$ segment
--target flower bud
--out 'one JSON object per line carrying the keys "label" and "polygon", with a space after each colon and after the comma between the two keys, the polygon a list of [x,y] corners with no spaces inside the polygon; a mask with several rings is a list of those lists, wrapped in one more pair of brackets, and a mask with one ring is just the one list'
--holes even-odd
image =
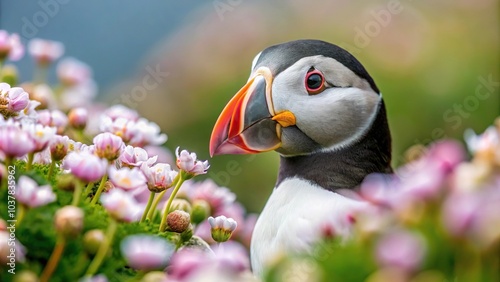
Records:
{"label": "flower bud", "polygon": [[101,245],[106,239],[105,235],[103,231],[98,229],[88,230],[84,235],[83,240],[83,246],[85,251],[90,255],[95,255]]}
{"label": "flower bud", "polygon": [[74,191],[74,190],[76,186],[76,180],[74,176],[70,174],[62,174],[57,177],[57,187],[62,190],[65,191]]}
{"label": "flower bud", "polygon": [[168,212],[170,213],[176,210],[180,210],[184,211],[189,214],[191,214],[192,210],[191,204],[186,200],[184,199],[177,198],[173,200],[169,211]]}
{"label": "flower bud", "polygon": [[85,128],[87,123],[88,117],[88,111],[84,108],[79,107],[81,108],[74,108],[68,113],[69,125],[78,130],[81,130]]}
{"label": "flower bud", "polygon": [[210,217],[209,216],[208,221],[211,227],[211,235],[213,239],[217,242],[224,242],[228,241],[231,236],[233,231],[236,229],[237,225],[236,221],[234,219],[230,218],[226,218],[226,217],[222,215],[215,218],[214,217]]}
{"label": "flower bud", "polygon": [[198,224],[205,220],[209,215],[210,213],[210,206],[208,202],[204,200],[199,199],[194,201],[192,205],[191,220],[193,223]]}
{"label": "flower bud", "polygon": [[118,137],[118,136],[108,132],[98,134],[98,135],[94,137],[93,142],[95,146],[95,154],[101,158],[105,158],[109,161],[113,161],[117,159],[121,154],[125,146],[123,142],[122,138]]}
{"label": "flower bud", "polygon": [[83,211],[79,208],[74,206],[65,206],[57,211],[55,215],[55,228],[57,232],[67,237],[73,237],[79,234],[83,227],[83,219],[84,215]]}
{"label": "flower bud", "polygon": [[183,232],[189,227],[190,223],[190,214],[182,210],[175,210],[167,215],[167,218],[168,230],[178,233],[182,233]]}
{"label": "flower bud", "polygon": [[180,238],[182,242],[188,242],[193,236],[193,228],[192,224],[189,224],[188,228],[183,232],[180,234]]}

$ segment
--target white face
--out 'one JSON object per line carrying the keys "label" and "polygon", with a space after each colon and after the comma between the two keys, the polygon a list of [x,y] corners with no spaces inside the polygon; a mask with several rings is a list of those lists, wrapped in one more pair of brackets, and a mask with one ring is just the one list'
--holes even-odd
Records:
{"label": "white face", "polygon": [[[321,56],[314,56],[301,59],[274,78],[272,88],[272,103],[276,113],[287,110],[295,115],[297,128],[315,142],[307,141],[305,136],[298,136],[299,132],[295,129],[283,128],[282,148],[278,151],[284,155],[293,154],[304,154],[310,151],[311,145],[305,143],[317,143],[322,150],[335,150],[348,145],[360,138],[370,126],[376,115],[381,96],[372,90],[368,82],[334,59]],[[311,67],[323,74],[327,87],[321,92],[311,96],[306,89],[306,76]]]}

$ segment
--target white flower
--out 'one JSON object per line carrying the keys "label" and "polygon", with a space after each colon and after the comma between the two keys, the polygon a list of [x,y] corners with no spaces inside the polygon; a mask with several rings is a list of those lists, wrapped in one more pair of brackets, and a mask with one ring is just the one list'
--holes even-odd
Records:
{"label": "white flower", "polygon": [[16,186],[16,197],[19,202],[27,206],[32,208],[45,205],[52,202],[56,200],[56,195],[54,194],[50,185],[46,185],[40,186],[32,179],[24,175],[19,178],[19,180]]}
{"label": "white flower", "polygon": [[146,177],[149,190],[156,192],[160,192],[172,186],[174,180],[178,173],[178,172],[172,170],[169,164],[159,163],[151,167],[149,167],[146,163],[142,163],[141,170]]}
{"label": "white flower", "polygon": [[164,238],[142,234],[140,235],[132,235],[125,238],[121,243],[121,251],[129,266],[135,269],[145,271],[165,268],[170,258],[174,254],[175,247]]}
{"label": "white flower", "polygon": [[177,147],[175,152],[177,158],[176,163],[178,168],[181,169],[194,176],[206,173],[209,167],[208,161],[201,161],[197,160],[197,156],[195,152],[191,153],[186,150],[182,150],[179,154],[179,147]]}
{"label": "white flower", "polygon": [[133,168],[131,169],[126,167],[118,169],[112,166],[109,170],[109,179],[116,187],[128,190],[134,189],[139,187],[145,185],[146,179],[143,173],[137,168]]}
{"label": "white flower", "polygon": [[126,222],[133,222],[139,220],[143,210],[135,200],[132,195],[120,189],[113,189],[108,193],[101,195],[101,202],[104,207],[109,213],[112,217],[118,220]]}
{"label": "white flower", "polygon": [[222,215],[215,218],[214,217],[210,217],[209,216],[208,221],[211,227],[211,234],[213,239],[217,242],[224,242],[228,240],[231,236],[232,232],[236,229],[237,225],[237,223],[234,219],[225,217],[226,216]]}

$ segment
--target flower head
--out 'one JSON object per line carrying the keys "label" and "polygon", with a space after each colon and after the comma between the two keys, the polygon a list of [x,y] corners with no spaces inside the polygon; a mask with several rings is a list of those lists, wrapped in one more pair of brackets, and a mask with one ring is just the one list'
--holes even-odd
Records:
{"label": "flower head", "polygon": [[36,146],[34,142],[27,132],[21,129],[19,124],[10,121],[4,124],[0,124],[0,151],[4,153],[8,157],[21,157],[30,152],[34,151]]}
{"label": "flower head", "polygon": [[67,155],[63,161],[63,166],[65,169],[69,169],[71,173],[81,180],[85,182],[93,182],[98,180],[103,177],[106,171],[108,164],[106,160],[102,159],[95,155],[87,151],[80,151],[78,152],[72,152]]}
{"label": "flower head", "polygon": [[142,235],[132,235],[127,237],[122,241],[120,246],[122,254],[130,267],[139,270],[147,271],[166,268],[168,262],[175,251],[175,247],[164,238],[140,234]]}
{"label": "flower head", "polygon": [[214,217],[210,217],[209,216],[208,221],[211,227],[211,234],[213,239],[217,242],[224,242],[228,240],[231,236],[233,232],[236,228],[238,223],[231,218],[228,218],[222,215],[215,218]]}
{"label": "flower head", "polygon": [[113,185],[117,187],[125,190],[129,190],[137,188],[142,186],[146,184],[146,179],[143,173],[137,168],[129,168],[125,167],[120,169],[116,169],[115,167],[110,167],[109,172],[109,178]]}
{"label": "flower head", "polygon": [[189,213],[186,212],[182,210],[174,210],[168,214],[167,219],[168,229],[174,232],[181,233],[185,231],[189,226],[191,221]]}
{"label": "flower head", "polygon": [[84,129],[87,123],[88,117],[88,112],[85,108],[79,107],[77,108],[72,108],[68,114],[69,123],[73,128],[80,129]]}
{"label": "flower head", "polygon": [[131,167],[140,167],[144,163],[149,166],[155,163],[157,159],[157,156],[152,156],[154,157],[149,158],[148,153],[143,149],[139,147],[134,147],[129,145],[125,147],[125,148],[119,159],[121,161],[122,165],[125,165]]}
{"label": "flower head", "polygon": [[376,248],[376,255],[379,262],[382,266],[396,267],[406,271],[412,271],[418,269],[424,258],[426,250],[425,242],[422,237],[416,234],[405,231],[398,230],[396,231],[392,231],[384,235],[380,240]]}
{"label": "flower head", "polygon": [[116,120],[118,118],[123,118],[127,120],[134,121],[138,120],[140,116],[139,115],[136,111],[126,107],[123,105],[119,104],[109,107],[104,113],[104,115],[108,117],[112,120]]}
{"label": "flower head", "polygon": [[11,88],[9,84],[1,82],[0,85],[0,114],[6,117],[14,117],[19,115],[21,111],[22,111],[28,106],[29,100],[29,96],[27,92],[23,89],[19,87],[13,87]]}
{"label": "flower head", "polygon": [[179,154],[179,147],[177,147],[176,152],[176,156],[177,158],[176,163],[178,168],[183,170],[189,174],[194,176],[206,173],[209,167],[208,161],[201,161],[197,160],[197,156],[195,152],[191,153],[186,150],[182,150]]}
{"label": "flower head", "polygon": [[110,192],[106,193],[101,196],[101,202],[104,207],[109,213],[112,217],[119,221],[130,222],[139,221],[140,217],[143,210],[136,201],[133,196],[120,189],[112,189]]}
{"label": "flower head", "polygon": [[72,86],[83,83],[89,80],[92,75],[92,71],[88,65],[76,59],[72,58],[66,58],[59,62],[57,66],[57,74],[60,80],[64,85],[68,86]]}
{"label": "flower head", "polygon": [[68,123],[68,119],[66,115],[62,112],[58,110],[52,110],[54,111],[46,110],[41,110],[39,111],[38,112],[38,122],[46,126],[56,127],[57,129],[57,134],[62,134],[64,131]]}
{"label": "flower head", "polygon": [[151,167],[148,166],[146,162],[141,165],[141,170],[144,174],[147,180],[148,190],[155,192],[160,192],[172,186],[174,180],[177,176],[178,172],[172,170],[169,164],[159,163]]}
{"label": "flower head", "polygon": [[51,63],[61,57],[64,53],[64,45],[60,42],[42,39],[38,38],[33,38],[35,39],[30,40],[28,44],[28,51],[32,57],[36,60],[38,64],[43,65],[47,65]]}
{"label": "flower head", "polygon": [[49,147],[52,160],[56,161],[60,161],[61,160],[67,155],[70,143],[70,140],[68,136],[55,135],[50,143]]}
{"label": "flower head", "polygon": [[16,197],[19,202],[27,206],[32,208],[45,205],[52,202],[56,201],[56,195],[54,194],[50,185],[46,185],[40,186],[32,179],[28,177],[23,175],[19,179],[16,186]]}
{"label": "flower head", "polygon": [[30,136],[34,142],[35,146],[34,152],[40,152],[44,150],[49,144],[49,143],[55,135],[56,131],[56,128],[42,125],[38,124],[28,123],[30,124],[23,124],[22,128],[27,131]]}
{"label": "flower head", "polygon": [[58,233],[68,237],[72,237],[78,235],[82,231],[83,227],[83,221],[84,215],[83,210],[77,207],[73,206],[66,206],[56,211],[55,216],[55,228]]}
{"label": "flower head", "polygon": [[7,58],[13,61],[17,61],[17,60],[21,59],[24,54],[24,47],[21,43],[19,35],[15,33],[9,35],[7,31],[3,30],[0,30],[0,61],[6,60],[4,59]]}
{"label": "flower head", "polygon": [[108,160],[109,161],[113,161],[117,159],[123,151],[124,145],[123,140],[119,137],[113,134],[106,132],[107,133],[102,133],[94,137],[93,142],[95,146],[95,154],[100,157]]}

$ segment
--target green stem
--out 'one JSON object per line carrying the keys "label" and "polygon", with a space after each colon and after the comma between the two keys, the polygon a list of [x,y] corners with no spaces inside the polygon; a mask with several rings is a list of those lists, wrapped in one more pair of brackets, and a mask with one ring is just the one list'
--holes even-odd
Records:
{"label": "green stem", "polygon": [[29,154],[28,152],[28,158],[26,166],[26,171],[30,171],[31,170],[34,158],[34,154],[35,154],[34,152],[30,152]]}
{"label": "green stem", "polygon": [[166,229],[167,221],[167,217],[172,204],[173,200],[176,196],[177,193],[185,180],[184,171],[181,170],[179,173],[180,176],[178,181],[168,200],[165,210],[163,212],[163,216],[160,224],[159,231],[161,232],[165,230]]}
{"label": "green stem", "polygon": [[165,191],[160,192],[156,198],[155,198],[151,208],[149,210],[147,215],[147,219],[151,221],[152,221],[153,216],[161,199],[162,199],[167,190],[163,190]]}
{"label": "green stem", "polygon": [[157,193],[151,192],[149,197],[148,202],[146,206],[143,214],[141,218],[140,222],[144,222],[148,214],[149,210],[150,209],[156,194]]}
{"label": "green stem", "polygon": [[49,260],[42,273],[39,281],[41,282],[45,282],[49,281],[49,280],[57,266],[63,253],[66,243],[64,236],[59,236],[57,239],[56,244]]}
{"label": "green stem", "polygon": [[55,160],[52,160],[51,164],[50,162],[49,171],[47,176],[47,180],[50,180],[53,174],[55,168],[56,162]]}
{"label": "green stem", "polygon": [[16,223],[18,227],[24,218],[28,208],[24,205],[23,204],[19,204],[17,213],[16,218]]}
{"label": "green stem", "polygon": [[106,238],[104,242],[100,245],[98,250],[88,269],[87,268],[86,276],[92,276],[96,273],[103,261],[107,254],[109,249],[112,244],[118,225],[117,221],[113,219],[110,219],[110,221],[105,237]]}
{"label": "green stem", "polygon": [[[159,203],[163,197],[167,190],[167,189],[159,193],[159,194],[155,199],[152,206],[149,211],[147,217],[151,222],[152,218],[153,217]],[[180,177],[179,174],[173,179],[172,186],[177,184],[177,181],[178,183]]]}
{"label": "green stem", "polygon": [[86,198],[90,192],[91,188],[92,188],[94,183],[93,182],[89,182],[85,188],[83,194]]}
{"label": "green stem", "polygon": [[82,193],[83,188],[83,184],[80,180],[76,180],[75,187],[73,195],[73,199],[71,205],[76,206],[79,204]]}
{"label": "green stem", "polygon": [[105,183],[107,179],[107,174],[104,174],[104,175],[101,180],[100,184],[94,197],[91,202],[91,205],[95,205],[97,202],[101,194],[104,189]]}

